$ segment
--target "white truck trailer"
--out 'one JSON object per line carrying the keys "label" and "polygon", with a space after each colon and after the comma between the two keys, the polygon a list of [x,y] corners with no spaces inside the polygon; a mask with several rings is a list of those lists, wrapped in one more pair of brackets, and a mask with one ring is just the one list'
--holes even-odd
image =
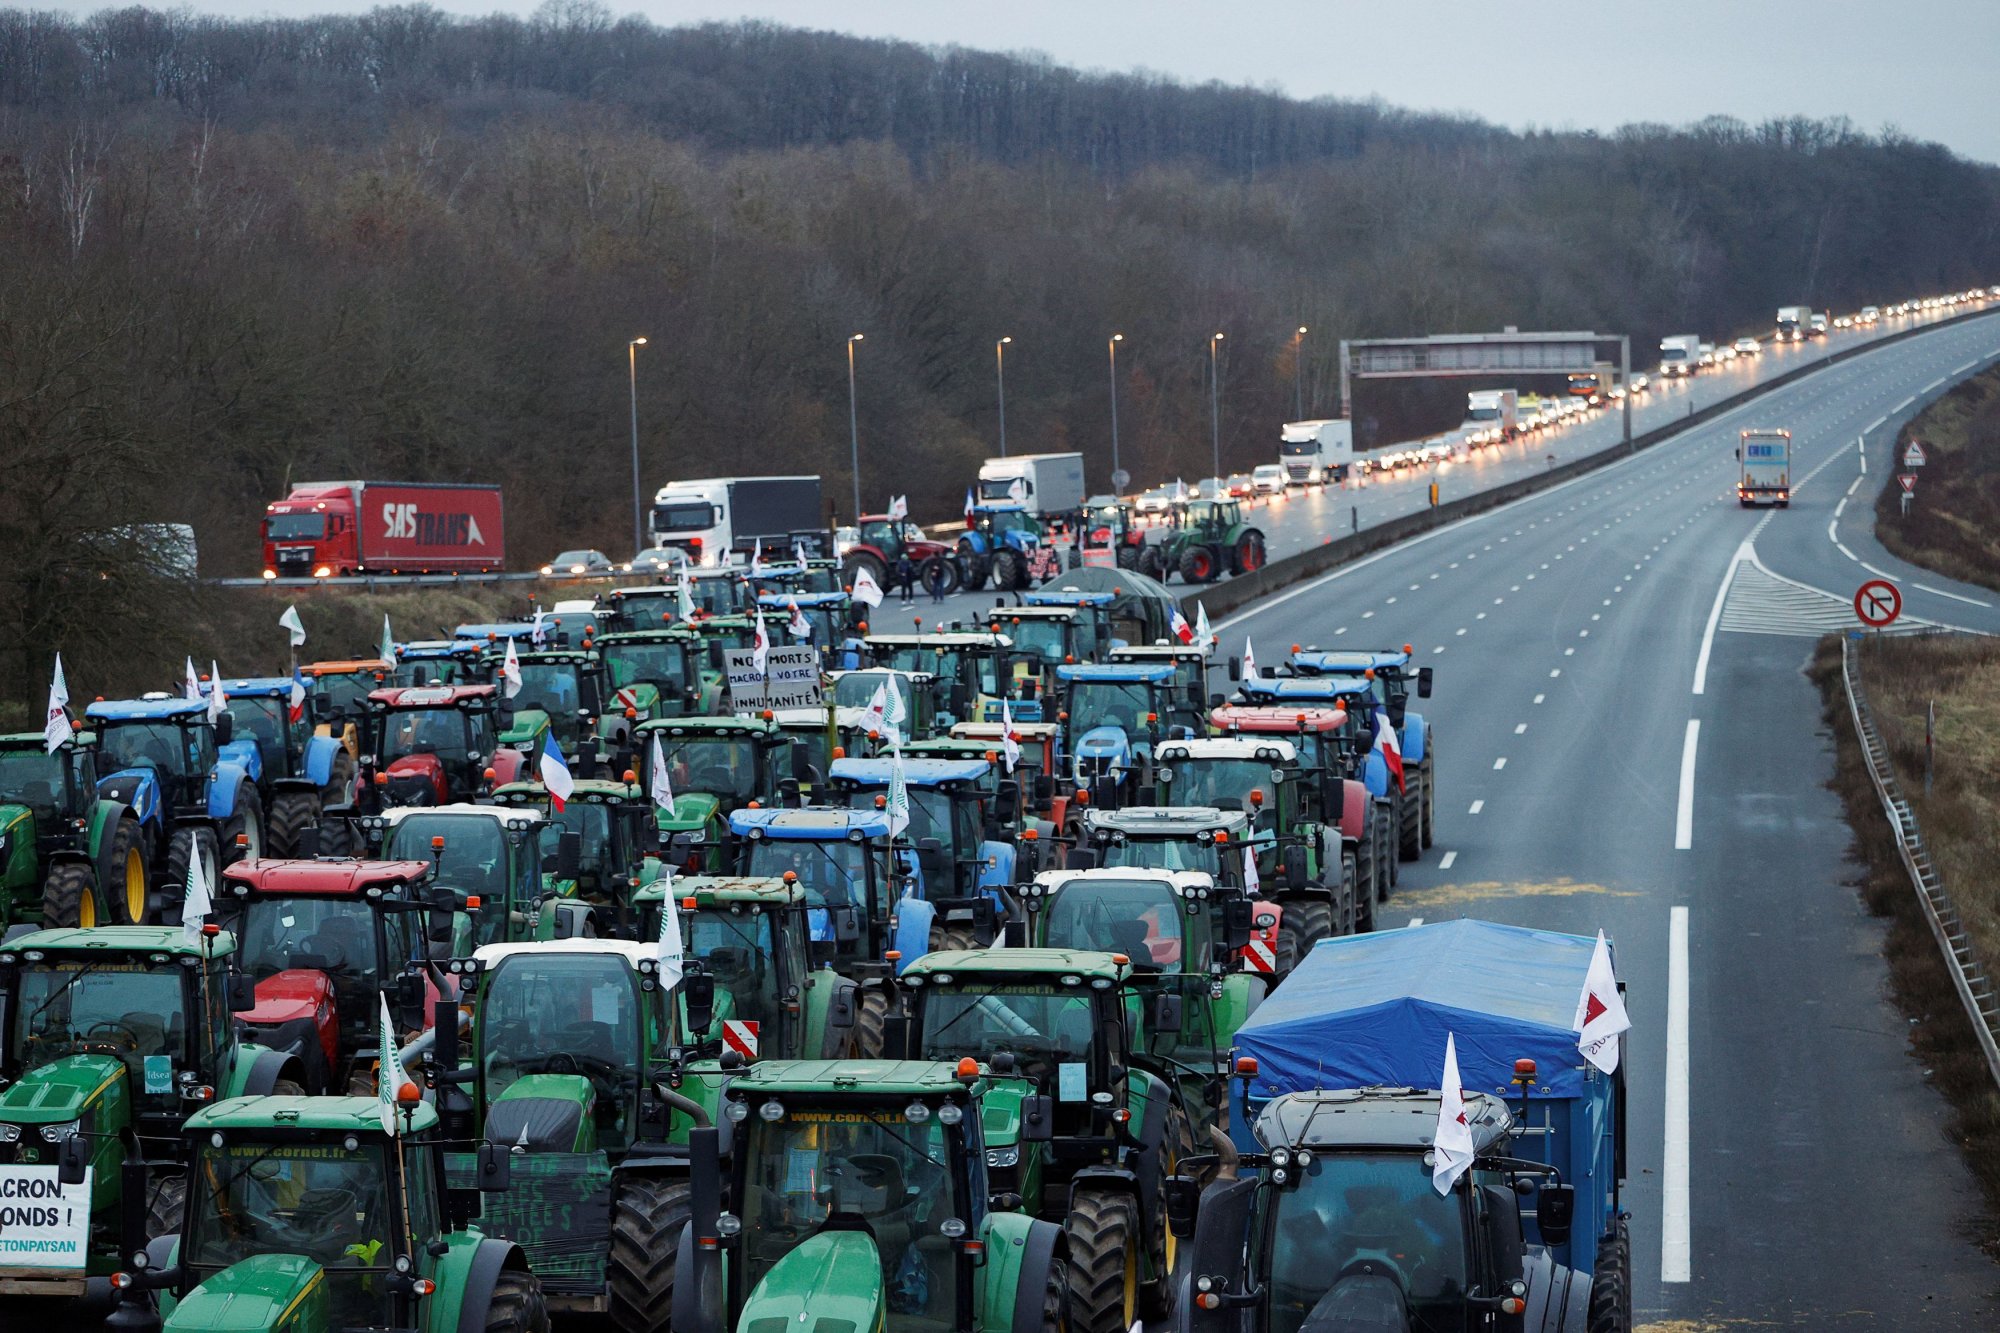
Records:
{"label": "white truck trailer", "polygon": [[1288,485],[1319,485],[1346,479],[1355,464],[1351,421],[1346,419],[1319,419],[1284,424],[1281,435],[1279,462],[1285,467]]}
{"label": "white truck trailer", "polygon": [[1741,432],[1737,454],[1740,463],[1739,502],[1742,507],[1766,505],[1787,509],[1789,502],[1790,432],[1782,429],[1749,429]]}

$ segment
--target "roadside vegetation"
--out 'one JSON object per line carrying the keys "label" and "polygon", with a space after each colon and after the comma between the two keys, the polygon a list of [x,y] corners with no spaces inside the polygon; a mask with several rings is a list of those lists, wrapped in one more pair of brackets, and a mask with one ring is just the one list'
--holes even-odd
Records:
{"label": "roadside vegetation", "polygon": [[[1978,954],[1991,971],[2000,956],[2000,884],[1992,870],[2000,861],[2000,641],[1980,637],[1872,637],[1860,644],[1862,679],[1897,775]],[[1953,1107],[1946,1134],[1960,1149],[1988,1197],[1989,1219],[1978,1239],[1985,1249],[2000,1257],[2000,1231],[1989,1220],[2000,1216],[2000,1097],[1896,849],[1895,839],[1870,779],[1848,712],[1836,639],[1823,641],[1812,668],[1838,748],[1833,789],[1842,797],[1853,832],[1859,891],[1870,910],[1888,923],[1885,950],[1895,1000],[1909,1022],[1912,1055]],[[1925,709],[1933,700],[1937,706],[1936,761],[1931,795],[1924,795]]]}
{"label": "roadside vegetation", "polygon": [[[1892,473],[1876,498],[1876,535],[1886,548],[1902,558],[1960,580],[2000,590],[2000,368],[1994,368],[1958,384],[1905,426],[1898,438],[1895,472],[1916,475],[1915,499],[1907,516],[1901,510],[1901,488]],[[1928,460],[1921,468],[1904,468],[1903,451],[1912,438],[1923,442]]]}

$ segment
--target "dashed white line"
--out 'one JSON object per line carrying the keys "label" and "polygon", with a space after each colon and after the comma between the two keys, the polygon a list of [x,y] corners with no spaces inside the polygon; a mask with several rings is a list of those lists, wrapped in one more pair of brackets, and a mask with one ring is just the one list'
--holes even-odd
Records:
{"label": "dashed white line", "polygon": [[1467,814],[1474,815],[1481,813],[1484,803],[1483,799],[1472,801]]}
{"label": "dashed white line", "polygon": [[[1514,729],[1514,734],[1519,735],[1524,734],[1527,729],[1527,723],[1519,723]],[[1539,695],[1537,700],[1539,703]]]}
{"label": "dashed white line", "polygon": [[1504,769],[1507,759],[1503,756],[1496,759],[1493,765],[1494,770],[1499,770]]}
{"label": "dashed white line", "polygon": [[1455,861],[1457,856],[1457,851],[1454,850],[1445,852],[1440,860],[1439,865],[1440,870],[1449,869]]}
{"label": "dashed white line", "polygon": [[1542,704],[1546,696],[1543,694],[1539,693],[1534,696],[1533,703],[1534,705],[1538,705]]}

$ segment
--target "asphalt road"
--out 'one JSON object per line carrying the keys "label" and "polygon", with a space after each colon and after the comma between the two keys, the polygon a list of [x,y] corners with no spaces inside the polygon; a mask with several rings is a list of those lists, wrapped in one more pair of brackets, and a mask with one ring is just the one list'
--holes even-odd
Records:
{"label": "asphalt road", "polygon": [[[1819,633],[1856,624],[1845,604],[1871,567],[1901,580],[1913,615],[2000,631],[1999,597],[1901,566],[1866,534],[1895,424],[2000,350],[2000,313],[1897,344],[1812,375],[1627,461],[1403,544],[1251,607],[1218,625],[1228,654],[1252,634],[1267,662],[1294,642],[1360,647],[1410,642],[1437,673],[1437,695],[1424,706],[1436,729],[1441,798],[1437,846],[1405,874],[1386,921],[1470,915],[1614,938],[1633,1013],[1629,1182],[1639,1320],[1889,1328],[1991,1328],[2000,1312],[2000,1273],[1971,1239],[1983,1201],[1944,1131],[1945,1107],[1907,1051],[1905,1021],[1886,999],[1881,930],[1856,897],[1817,693],[1802,672]],[[1792,428],[1799,498],[1787,511],[1743,512],[1734,501],[1736,431],[1766,425]],[[1866,432],[1869,471],[1835,520],[1860,467],[1854,442]]]}

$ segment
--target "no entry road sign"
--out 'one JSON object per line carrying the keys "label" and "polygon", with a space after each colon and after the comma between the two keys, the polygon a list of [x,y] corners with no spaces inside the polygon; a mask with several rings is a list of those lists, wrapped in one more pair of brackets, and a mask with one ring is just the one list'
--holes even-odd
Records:
{"label": "no entry road sign", "polygon": [[1854,605],[1857,615],[1865,625],[1875,628],[1882,628],[1894,622],[1901,613],[1901,593],[1892,582],[1884,580],[1870,580],[1859,587],[1854,598]]}

